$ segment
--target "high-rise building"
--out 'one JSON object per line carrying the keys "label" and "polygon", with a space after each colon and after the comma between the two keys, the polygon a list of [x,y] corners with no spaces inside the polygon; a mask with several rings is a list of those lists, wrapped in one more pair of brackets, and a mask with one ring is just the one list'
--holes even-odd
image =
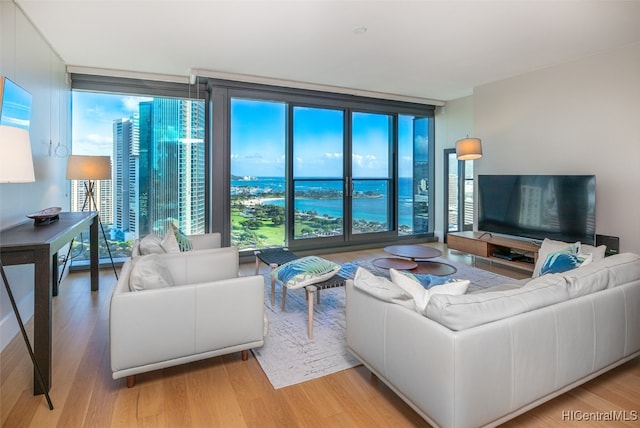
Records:
{"label": "high-rise building", "polygon": [[155,98],[151,101],[141,102],[139,106],[139,165],[138,174],[139,192],[140,236],[153,232],[163,233],[169,222],[175,223],[184,233],[191,234],[204,233],[205,227],[204,124],[204,105],[202,101],[165,98]]}
{"label": "high-rise building", "polygon": [[114,172],[113,179],[114,205],[113,204],[114,221],[111,233],[113,240],[128,240],[137,236],[139,228],[139,221],[137,213],[137,171],[138,141],[139,135],[138,128],[139,122],[137,113],[130,118],[114,119],[113,124],[113,168]]}
{"label": "high-rise building", "polygon": [[[111,180],[98,180],[94,182],[93,197],[97,206],[92,205],[91,210],[98,210],[100,214],[100,219],[103,224],[107,226],[113,224],[113,197]],[[89,202],[86,198],[86,180],[71,180],[71,211],[89,211]]]}

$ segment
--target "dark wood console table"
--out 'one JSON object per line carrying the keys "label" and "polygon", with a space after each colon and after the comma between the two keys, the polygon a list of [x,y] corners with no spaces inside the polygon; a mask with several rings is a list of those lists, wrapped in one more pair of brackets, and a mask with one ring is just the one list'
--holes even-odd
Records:
{"label": "dark wood console table", "polygon": [[[34,354],[41,371],[46,389],[50,391],[52,375],[51,365],[52,347],[52,297],[58,294],[58,251],[88,227],[90,231],[90,269],[91,291],[97,291],[99,286],[98,245],[98,221],[97,212],[60,212],[58,221],[48,225],[36,226],[31,221],[19,224],[4,230],[0,231],[0,255],[4,266],[27,264],[34,264],[34,333],[33,346]],[[34,395],[45,394],[38,382],[34,368]]]}
{"label": "dark wood console table", "polygon": [[[484,233],[465,231],[465,232],[447,233],[447,244],[448,248],[484,258],[490,261],[533,272],[536,260],[537,261],[539,246],[529,241],[508,238]],[[499,257],[500,254],[508,254],[512,252],[515,252],[527,255],[529,260],[523,259],[515,259],[511,260]]]}

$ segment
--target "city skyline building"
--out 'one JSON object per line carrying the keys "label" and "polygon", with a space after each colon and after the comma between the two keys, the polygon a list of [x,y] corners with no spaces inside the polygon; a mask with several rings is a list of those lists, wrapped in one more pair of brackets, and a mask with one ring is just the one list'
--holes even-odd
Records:
{"label": "city skyline building", "polygon": [[139,191],[138,176],[139,134],[139,113],[134,113],[130,118],[113,119],[113,153],[114,177],[113,181],[114,203],[114,222],[111,234],[113,239],[123,241],[133,239],[138,236],[139,226],[139,207],[137,195]]}
{"label": "city skyline building", "polygon": [[204,102],[197,100],[187,100],[167,98],[155,98],[150,101],[139,102],[139,163],[138,167],[139,191],[140,234],[156,233],[163,234],[169,222],[173,223],[186,234],[205,233],[205,189]]}
{"label": "city skyline building", "polygon": [[[113,225],[113,199],[112,184],[111,180],[95,180],[93,189],[95,202],[98,207],[92,207],[93,210],[97,209],[100,214],[100,219],[104,225]],[[88,200],[86,202],[86,189],[85,182],[88,186],[87,180],[71,180],[71,211],[83,211],[83,205],[85,212],[89,210]]]}
{"label": "city skyline building", "polygon": [[[117,118],[112,121],[112,153],[113,179],[96,182],[94,195],[103,224],[110,229],[110,239],[116,241],[127,241],[152,233],[164,234],[170,221],[186,234],[205,233],[205,190],[204,103],[199,100],[188,100],[165,98],[156,98],[149,101],[139,101],[138,111],[127,118]],[[74,181],[71,187],[72,210],[80,211],[85,198],[85,190],[83,181]]]}

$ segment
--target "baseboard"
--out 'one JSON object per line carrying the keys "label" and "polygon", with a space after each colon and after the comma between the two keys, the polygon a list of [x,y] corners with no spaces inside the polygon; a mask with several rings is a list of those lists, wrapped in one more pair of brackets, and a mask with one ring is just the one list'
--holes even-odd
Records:
{"label": "baseboard", "polygon": [[[6,347],[20,331],[16,317],[9,304],[9,310],[5,317],[0,320],[0,352],[2,352]],[[18,309],[23,322],[27,322],[33,317],[34,306],[33,302],[34,296],[33,291],[24,296],[25,297],[19,302],[17,302]]]}

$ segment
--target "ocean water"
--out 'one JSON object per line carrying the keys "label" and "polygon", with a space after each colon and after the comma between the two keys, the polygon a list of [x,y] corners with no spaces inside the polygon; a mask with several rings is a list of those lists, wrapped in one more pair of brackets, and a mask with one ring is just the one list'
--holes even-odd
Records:
{"label": "ocean water", "polygon": [[[362,220],[385,223],[388,217],[387,208],[387,181],[354,181],[354,193],[360,192],[364,193],[371,192],[375,195],[383,195],[382,197],[368,198],[352,198],[352,206],[354,220]],[[284,179],[271,177],[252,177],[247,179],[237,180],[231,180],[231,195],[244,194],[257,197],[270,198],[270,194],[285,191]],[[315,211],[318,215],[336,218],[343,217],[343,203],[341,198],[333,199],[298,199],[295,203],[295,209],[302,211]],[[412,177],[400,177],[398,183],[399,205],[399,224],[411,226],[413,222],[413,208]],[[341,181],[304,181],[296,183],[296,191],[334,191],[339,192],[343,190],[343,185]],[[284,206],[285,202],[284,198],[273,198],[262,203]]]}

